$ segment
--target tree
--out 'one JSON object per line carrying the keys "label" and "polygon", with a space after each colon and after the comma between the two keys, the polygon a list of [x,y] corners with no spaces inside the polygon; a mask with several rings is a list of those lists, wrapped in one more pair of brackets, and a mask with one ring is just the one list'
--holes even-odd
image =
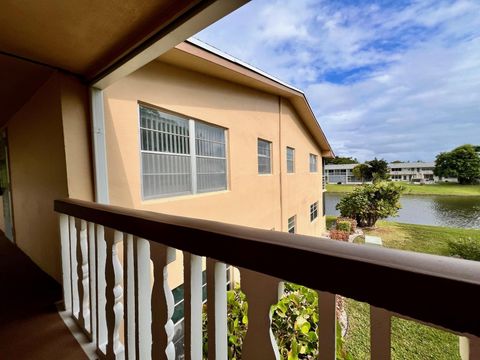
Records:
{"label": "tree", "polygon": [[388,163],[384,159],[380,159],[374,158],[376,159],[369,161],[365,163],[369,165],[370,172],[370,176],[369,176],[374,182],[386,180],[389,180],[390,177],[389,172]]}
{"label": "tree", "polygon": [[390,216],[396,216],[401,206],[399,200],[404,188],[404,187],[393,182],[382,181],[372,184],[368,184],[357,187],[350,193],[344,196],[337,205],[335,209],[340,210],[341,216],[352,218],[356,220],[359,226],[364,227],[370,227],[374,226],[377,220],[386,218]]}
{"label": "tree", "polygon": [[474,146],[467,144],[456,148],[449,152],[444,152],[437,155],[435,163],[434,174],[440,177],[457,177],[459,184],[475,184],[480,178],[480,155],[476,151]]}
{"label": "tree", "polygon": [[360,164],[356,166],[352,169],[352,171],[353,175],[357,178],[362,180],[362,183],[366,181],[371,180],[370,178],[371,174],[369,165],[365,164]]}
{"label": "tree", "polygon": [[358,162],[359,161],[355,158],[347,157],[336,157],[331,159],[327,158],[325,161],[325,164],[357,164]]}

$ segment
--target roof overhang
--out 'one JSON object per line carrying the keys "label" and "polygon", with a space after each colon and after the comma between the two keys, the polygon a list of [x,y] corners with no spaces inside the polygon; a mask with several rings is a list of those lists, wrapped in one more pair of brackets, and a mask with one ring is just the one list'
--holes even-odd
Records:
{"label": "roof overhang", "polygon": [[169,64],[205,74],[217,78],[243,85],[276,95],[280,96],[289,100],[322,151],[322,157],[335,157],[332,149],[323,131],[320,126],[304,93],[301,91],[277,79],[234,58],[225,55],[196,41],[188,40],[178,45],[174,48],[162,55],[158,60]]}
{"label": "roof overhang", "polygon": [[88,85],[103,89],[119,79],[145,65],[176,45],[244,4],[249,0],[126,0],[119,2],[115,0],[101,0],[93,2],[79,0],[25,1],[5,0],[2,4],[0,14],[0,93],[0,125],[11,117],[54,71],[60,71],[78,77]]}

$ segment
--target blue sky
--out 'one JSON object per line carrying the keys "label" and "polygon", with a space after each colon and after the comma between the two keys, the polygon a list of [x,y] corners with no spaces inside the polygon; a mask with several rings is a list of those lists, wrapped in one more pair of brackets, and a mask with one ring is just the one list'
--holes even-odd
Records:
{"label": "blue sky", "polygon": [[320,123],[337,155],[356,157],[362,161],[377,157],[389,160],[432,161],[437,153],[448,150],[465,143],[480,144],[480,0],[450,1],[432,0],[410,1],[375,1],[253,0],[243,7],[196,35],[195,37],[304,90]]}

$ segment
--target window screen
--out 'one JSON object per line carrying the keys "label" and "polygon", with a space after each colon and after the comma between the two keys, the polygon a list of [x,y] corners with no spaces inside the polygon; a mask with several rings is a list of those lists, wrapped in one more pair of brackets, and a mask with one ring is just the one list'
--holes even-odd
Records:
{"label": "window screen", "polygon": [[189,138],[189,130],[188,121],[179,117],[173,115],[162,113],[157,110],[141,107],[140,112],[141,124],[140,122],[143,192],[143,198],[149,198],[168,195],[187,194],[192,192],[191,185],[191,172]]}
{"label": "window screen", "polygon": [[196,145],[196,160],[197,182],[197,191],[202,192],[226,190],[226,165],[225,142],[225,129],[203,123],[198,121],[195,123]]}
{"label": "window screen", "polygon": [[226,189],[226,161],[225,130],[219,127],[169,114],[144,106],[140,106],[140,126],[142,173],[142,194],[145,199],[222,190]]}
{"label": "window screen", "polygon": [[292,173],[294,172],[295,162],[295,149],[290,147],[288,147],[286,148],[287,166],[287,173]]}
{"label": "window screen", "polygon": [[310,172],[316,172],[318,171],[317,160],[317,155],[311,154],[310,155]]}
{"label": "window screen", "polygon": [[270,174],[271,172],[271,142],[265,140],[259,139],[258,140],[258,173],[261,174]]}

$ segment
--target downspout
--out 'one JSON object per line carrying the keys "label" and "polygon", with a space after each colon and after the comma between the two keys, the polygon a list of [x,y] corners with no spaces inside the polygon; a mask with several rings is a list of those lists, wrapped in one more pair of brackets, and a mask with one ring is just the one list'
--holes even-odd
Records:
{"label": "downspout", "polygon": [[280,158],[279,173],[280,199],[280,218],[281,230],[279,231],[283,231],[284,227],[283,228],[284,223],[283,210],[283,185],[282,181],[283,173],[282,164],[283,166],[282,155],[282,128],[281,124],[282,124],[281,118],[282,110],[282,100],[281,96],[278,97],[278,101],[279,107],[278,105],[279,113],[279,160]]}
{"label": "downspout", "polygon": [[106,146],[105,129],[104,110],[103,91],[94,87],[90,87],[90,107],[92,123],[92,151],[94,163],[94,174],[95,202],[103,204],[109,204],[108,174],[107,159]]}

